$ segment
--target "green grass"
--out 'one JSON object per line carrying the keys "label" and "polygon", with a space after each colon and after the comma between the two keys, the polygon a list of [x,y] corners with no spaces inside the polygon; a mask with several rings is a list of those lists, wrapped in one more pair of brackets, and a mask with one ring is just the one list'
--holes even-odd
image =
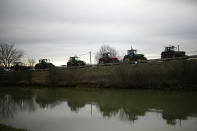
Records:
{"label": "green grass", "polygon": [[163,89],[163,88],[168,89],[181,89],[185,88],[190,89],[197,89],[197,76],[196,78],[197,70],[197,60],[181,60],[179,61],[173,61],[152,63],[130,64],[124,64],[112,66],[107,66],[91,67],[76,69],[68,69],[62,70],[54,69],[49,71],[33,72],[19,72],[9,73],[1,79],[0,83],[4,83],[25,84],[39,85],[56,86],[62,86],[66,87],[70,86],[87,87],[124,88],[133,88],[142,89],[146,88]]}
{"label": "green grass", "polygon": [[17,129],[10,126],[0,124],[0,131],[27,131],[29,130],[21,129]]}

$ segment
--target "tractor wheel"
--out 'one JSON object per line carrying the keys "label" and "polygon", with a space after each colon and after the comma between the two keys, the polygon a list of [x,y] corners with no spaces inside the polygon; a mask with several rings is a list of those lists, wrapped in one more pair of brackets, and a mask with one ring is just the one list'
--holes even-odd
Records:
{"label": "tractor wheel", "polygon": [[49,64],[46,64],[46,68],[44,69],[48,69],[56,67],[51,63],[47,63]]}
{"label": "tractor wheel", "polygon": [[67,67],[71,67],[72,65],[69,61],[67,64]]}
{"label": "tractor wheel", "polygon": [[83,66],[85,66],[85,63],[83,62],[80,64]]}
{"label": "tractor wheel", "polygon": [[81,62],[77,65],[82,66],[86,65],[85,64],[84,62]]}
{"label": "tractor wheel", "polygon": [[162,53],[162,58],[167,59],[165,58],[169,58],[169,57],[168,53]]}
{"label": "tractor wheel", "polygon": [[103,59],[100,59],[99,62],[99,64],[104,64],[105,63]]}
{"label": "tractor wheel", "polygon": [[142,57],[142,63],[147,63],[148,62],[146,57]]}
{"label": "tractor wheel", "polygon": [[137,63],[141,63],[141,58],[138,58],[137,61]]}
{"label": "tractor wheel", "polygon": [[143,57],[142,60],[147,60],[147,58],[145,57]]}
{"label": "tractor wheel", "polygon": [[119,60],[117,59],[113,62],[115,63],[119,63]]}
{"label": "tractor wheel", "polygon": [[40,64],[36,64],[35,67],[35,69],[41,69],[40,66]]}
{"label": "tractor wheel", "polygon": [[110,60],[110,63],[117,63],[117,60]]}
{"label": "tractor wheel", "polygon": [[125,58],[124,61],[124,63],[128,63],[127,64],[131,62],[130,58]]}

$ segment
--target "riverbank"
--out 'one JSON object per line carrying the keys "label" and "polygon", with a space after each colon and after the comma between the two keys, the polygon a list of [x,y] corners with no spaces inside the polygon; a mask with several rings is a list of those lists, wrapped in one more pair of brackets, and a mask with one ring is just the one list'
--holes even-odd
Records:
{"label": "riverbank", "polygon": [[182,90],[180,89],[187,90],[197,90],[197,76],[196,78],[197,70],[197,60],[181,60],[177,61],[172,61],[152,63],[130,64],[124,64],[112,66],[107,66],[91,67],[76,69],[66,69],[62,70],[58,69],[54,69],[47,71],[43,71],[35,72],[37,71],[21,72],[11,72],[0,74],[0,84],[9,85],[29,85],[59,87],[79,87],[116,88],[144,89],[171,89]]}
{"label": "riverbank", "polygon": [[10,126],[0,124],[0,131],[27,131],[29,130],[21,129],[17,129]]}

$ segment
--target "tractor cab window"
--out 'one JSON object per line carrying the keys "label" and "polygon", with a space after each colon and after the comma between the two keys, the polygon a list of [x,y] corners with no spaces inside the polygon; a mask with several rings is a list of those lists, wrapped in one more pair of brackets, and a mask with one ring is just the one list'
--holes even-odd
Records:
{"label": "tractor cab window", "polygon": [[70,57],[69,61],[74,61],[76,59],[74,57]]}
{"label": "tractor cab window", "polygon": [[111,57],[111,54],[109,53],[104,53],[103,56],[105,58]]}
{"label": "tractor cab window", "polygon": [[40,62],[38,63],[48,63],[50,61],[46,59],[42,59],[38,61]]}
{"label": "tractor cab window", "polygon": [[126,52],[130,55],[133,55],[137,53],[137,51],[135,50],[128,50],[128,52]]}
{"label": "tractor cab window", "polygon": [[77,57],[70,57],[70,61],[76,61],[80,59]]}
{"label": "tractor cab window", "polygon": [[167,47],[166,46],[165,51],[175,51],[175,47],[173,46],[169,47]]}
{"label": "tractor cab window", "polygon": [[79,59],[79,57],[75,57],[75,60],[78,61]]}

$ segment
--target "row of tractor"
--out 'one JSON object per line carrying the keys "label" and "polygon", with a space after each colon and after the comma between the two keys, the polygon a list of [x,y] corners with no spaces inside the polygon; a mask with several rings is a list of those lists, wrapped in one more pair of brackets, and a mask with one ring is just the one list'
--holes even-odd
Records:
{"label": "row of tractor", "polygon": [[[38,64],[37,62],[36,66],[35,64],[35,68],[29,67],[24,65],[20,62],[14,64],[10,69],[11,70],[16,71],[27,70],[31,70],[35,69],[37,70],[42,69],[40,70],[54,68],[55,66],[47,59],[40,59]],[[144,63],[148,62],[147,58],[143,55],[145,54],[138,54],[136,49],[131,48],[131,49],[127,51],[127,53],[124,57],[122,61],[124,63],[130,64],[133,63]],[[183,51],[179,51],[179,46],[177,51],[175,46],[167,46],[163,52],[161,52],[161,59],[165,60],[171,58],[181,58],[186,56],[185,52]],[[120,63],[119,59],[115,57],[112,56],[110,52],[106,52],[104,53],[103,53],[101,58],[98,59],[98,64],[102,65],[104,64],[113,63]],[[79,57],[75,56],[74,57],[70,57],[67,63],[67,67],[74,67],[85,66],[86,64],[85,62],[79,59]],[[5,71],[5,68],[4,68],[0,66],[0,72]]]}
{"label": "row of tractor", "polygon": [[[143,55],[145,54],[139,54],[138,55],[137,50],[136,50],[132,48],[131,49],[127,51],[127,55],[125,55],[123,59],[123,63],[129,63],[127,64],[134,63],[143,63],[147,62],[147,58]],[[161,59],[165,59],[172,58],[182,57],[186,56],[184,51],[179,51],[179,48],[177,52],[175,49],[177,48],[174,46],[167,46],[166,48],[165,46],[165,50],[161,53]],[[119,59],[115,57],[112,57],[110,53],[111,52],[106,52],[104,53],[103,53],[101,58],[99,58],[98,63],[100,64],[115,63],[119,63]],[[67,63],[67,67],[78,66],[84,66],[86,64],[85,62],[78,59],[78,57],[70,57],[69,61]]]}
{"label": "row of tractor", "polygon": [[[147,58],[143,55],[145,54],[138,54],[136,49],[131,48],[131,49],[126,52],[128,53],[124,56],[123,61],[123,63],[131,64],[132,63],[143,63],[147,62]],[[182,57],[186,56],[184,51],[179,51],[179,48],[177,52],[175,49],[177,48],[174,46],[167,46],[163,52],[161,54],[161,59],[166,59],[171,58]],[[118,58],[114,57],[111,56],[110,52],[106,52],[104,53],[103,53],[101,58],[99,58],[98,63],[99,64],[115,63],[119,63],[120,62]],[[78,58],[80,57],[75,56],[74,57],[70,57],[67,63],[67,67],[84,66],[87,64],[83,61]],[[46,59],[41,59],[37,65],[36,63],[35,69],[47,69],[55,67],[52,63],[48,62],[50,61]]]}
{"label": "row of tractor", "polygon": [[[125,56],[123,60],[123,62],[127,63],[131,63],[136,61],[140,62],[144,60],[147,60],[146,57],[145,58],[143,54],[137,54],[137,50],[131,49],[132,50],[128,50],[128,54],[126,55]],[[119,63],[120,62],[118,58],[114,57],[112,57],[110,52],[106,52],[104,53],[103,53],[101,58],[99,58],[98,63],[99,64],[115,63]],[[70,57],[68,62],[67,63],[67,67],[79,66],[83,66],[87,64],[83,61],[78,59],[80,58],[76,56],[74,57]]]}
{"label": "row of tractor", "polygon": [[[137,50],[136,50],[132,48],[131,49],[127,51],[127,55],[125,55],[123,59],[123,63],[140,63],[147,62],[147,58],[143,55],[145,54],[139,54],[138,55]],[[177,48],[174,46],[167,46],[166,48],[165,46],[165,50],[161,53],[161,59],[175,58],[182,57],[186,56],[184,51],[179,51],[179,48],[177,52],[175,49]],[[99,64],[114,63],[119,63],[119,62],[118,58],[114,57],[112,57],[111,58],[110,53],[104,53],[102,58],[99,59]]]}

